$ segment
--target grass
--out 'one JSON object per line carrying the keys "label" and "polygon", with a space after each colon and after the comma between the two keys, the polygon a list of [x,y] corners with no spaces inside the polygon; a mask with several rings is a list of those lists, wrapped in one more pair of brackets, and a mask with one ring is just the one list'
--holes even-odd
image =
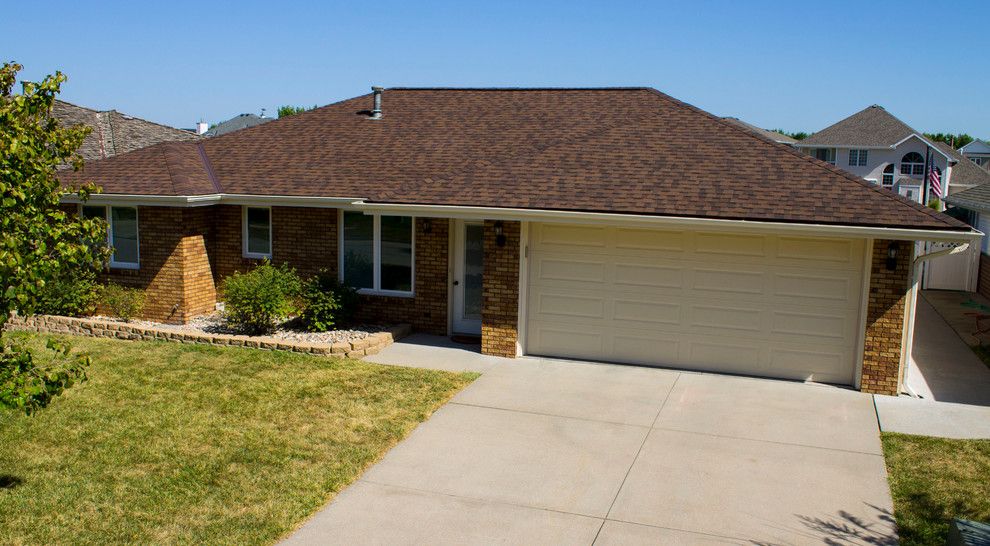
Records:
{"label": "grass", "polygon": [[990,440],[958,440],[888,433],[882,433],[882,441],[893,499],[895,516],[902,546],[945,544],[951,519],[958,518],[990,522]]}
{"label": "grass", "polygon": [[[476,376],[388,366],[288,353],[159,342],[129,342],[76,337],[61,337],[93,357],[89,381],[75,386],[34,417],[0,411],[0,542],[7,544],[203,543],[208,544],[267,544],[289,533]],[[41,348],[43,336],[13,333],[9,336]]]}

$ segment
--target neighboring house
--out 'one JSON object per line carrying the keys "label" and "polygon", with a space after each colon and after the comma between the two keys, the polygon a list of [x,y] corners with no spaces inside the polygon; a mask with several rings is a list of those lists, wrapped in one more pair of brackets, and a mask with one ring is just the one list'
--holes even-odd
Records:
{"label": "neighboring house", "polygon": [[943,198],[947,194],[967,188],[953,180],[950,157],[940,148],[880,106],[874,105],[817,132],[794,145],[816,158],[841,168],[853,174],[921,203],[925,189],[926,157],[940,174],[942,195],[929,198]]}
{"label": "neighboring house", "polygon": [[990,144],[978,139],[977,139],[958,149],[960,153],[975,164],[990,172]]}
{"label": "neighboring house", "polygon": [[798,142],[796,139],[775,131],[763,129],[733,117],[723,117],[722,119],[728,122],[743,128],[756,132],[766,138],[782,144],[793,145]]}
{"label": "neighboring house", "polygon": [[[990,182],[968,190],[951,195],[946,198],[946,202],[968,212],[967,221],[978,230],[986,234],[990,233]],[[980,248],[978,271],[978,281],[976,285],[976,291],[990,299],[990,237],[983,237]]]}
{"label": "neighboring house", "polygon": [[93,196],[82,213],[108,215],[115,253],[107,278],[147,290],[146,317],[180,323],[214,309],[217,284],[265,259],[292,265],[304,276],[325,268],[361,291],[360,321],[375,323],[409,322],[420,332],[480,334],[482,353],[510,357],[526,354],[706,370],[853,385],[867,392],[899,392],[917,292],[913,241],[969,242],[979,236],[966,224],[869,184],[853,175],[649,88],[607,89],[394,89],[358,97],[201,142],[163,144],[87,165],[84,171],[63,174],[66,184],[82,178],[100,183],[105,193]]}
{"label": "neighboring house", "polygon": [[84,160],[89,161],[110,157],[162,142],[194,140],[198,138],[194,133],[126,115],[115,110],[101,111],[83,107],[62,101],[56,100],[53,107],[53,116],[67,126],[84,125],[91,127],[92,131],[85,139],[79,150]]}
{"label": "neighboring house", "polygon": [[212,126],[209,130],[205,131],[204,136],[209,137],[214,137],[247,128],[263,124],[273,120],[273,118],[255,115],[255,114],[244,113],[236,116],[230,119]]}

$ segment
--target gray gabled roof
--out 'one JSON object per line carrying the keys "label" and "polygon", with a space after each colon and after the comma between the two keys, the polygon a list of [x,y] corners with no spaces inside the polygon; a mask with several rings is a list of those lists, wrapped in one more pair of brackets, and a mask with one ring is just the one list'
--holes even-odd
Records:
{"label": "gray gabled roof", "polygon": [[774,131],[763,129],[733,117],[724,117],[721,119],[738,126],[753,131],[767,138],[779,143],[792,145],[798,142],[797,140],[784,134]]}
{"label": "gray gabled roof", "polygon": [[215,125],[203,135],[207,137],[212,137],[251,127],[272,121],[275,118],[262,117],[252,114],[244,113],[230,119]]}
{"label": "gray gabled roof", "polygon": [[954,185],[973,186],[985,184],[990,184],[990,173],[977,165],[944,142],[937,142],[936,145],[939,149],[950,157],[956,164],[952,166],[950,184]]}
{"label": "gray gabled roof", "polygon": [[922,133],[915,130],[888,112],[882,106],[873,105],[813,134],[798,144],[803,147],[860,147],[867,148],[892,147],[899,143],[913,134],[921,137]]}
{"label": "gray gabled roof", "polygon": [[990,154],[990,144],[987,143],[979,139],[976,139],[959,149],[964,154]]}
{"label": "gray gabled roof", "polygon": [[981,211],[990,211],[990,184],[985,184],[949,195],[944,200],[949,204],[972,210]]}

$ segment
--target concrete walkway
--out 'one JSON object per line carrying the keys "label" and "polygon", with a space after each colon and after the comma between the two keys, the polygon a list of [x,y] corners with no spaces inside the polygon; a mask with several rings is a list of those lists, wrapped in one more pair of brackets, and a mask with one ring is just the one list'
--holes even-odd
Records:
{"label": "concrete walkway", "polygon": [[[967,304],[979,296],[965,293],[942,291],[926,292],[918,300],[911,364],[908,369],[906,382],[921,399],[904,396],[896,397],[876,396],[876,407],[882,430],[886,431],[952,438],[990,438],[990,370],[973,352],[964,339],[979,343],[971,334],[976,322],[964,313],[975,310]],[[949,321],[942,317],[948,315]]]}
{"label": "concrete walkway", "polygon": [[434,415],[286,541],[292,544],[697,544],[808,543],[889,544],[895,541],[891,504],[872,397],[842,388],[647,368],[529,358],[510,360],[484,357],[440,338],[413,335],[371,359],[383,363],[481,371],[483,375]]}

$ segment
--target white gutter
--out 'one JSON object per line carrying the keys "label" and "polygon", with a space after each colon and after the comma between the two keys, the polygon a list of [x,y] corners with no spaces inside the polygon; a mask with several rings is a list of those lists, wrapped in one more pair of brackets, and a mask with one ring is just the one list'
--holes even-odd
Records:
{"label": "white gutter", "polygon": [[[90,194],[89,204],[197,207],[220,204],[242,205],[297,206],[359,210],[368,213],[383,213],[425,217],[550,222],[621,225],[644,227],[668,227],[686,229],[762,233],[791,233],[799,235],[955,242],[977,241],[983,234],[978,231],[924,230],[914,229],[794,223],[609,213],[467,206],[366,203],[362,198],[276,196],[233,194],[219,194],[187,196],[108,194]],[[82,203],[76,194],[66,194],[62,199],[62,203]]]}
{"label": "white gutter", "polygon": [[470,207],[435,205],[380,204],[357,202],[352,204],[353,208],[370,213],[374,212],[405,215],[453,218],[528,221],[619,225],[647,227],[666,227],[720,231],[745,231],[757,233],[789,233],[807,235],[900,240],[915,240],[957,242],[977,241],[983,234],[978,231],[925,230],[904,228],[892,228],[815,224],[797,224],[793,223],[666,216],[661,216],[504,208]]}

